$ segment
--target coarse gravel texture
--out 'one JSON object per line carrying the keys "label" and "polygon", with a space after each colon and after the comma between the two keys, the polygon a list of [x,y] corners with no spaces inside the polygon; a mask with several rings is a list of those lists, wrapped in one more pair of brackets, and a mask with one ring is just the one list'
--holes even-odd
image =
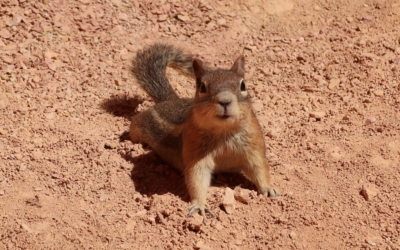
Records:
{"label": "coarse gravel texture", "polygon": [[[0,249],[318,249],[400,249],[400,1],[263,0],[235,1],[188,0],[135,1],[121,0],[1,0],[0,9]],[[131,116],[153,105],[152,99],[139,88],[129,71],[130,62],[136,51],[157,41],[177,44],[212,66],[229,67],[238,55],[244,54],[246,58],[246,78],[255,111],[262,127],[270,161],[272,182],[283,195],[272,200],[257,194],[255,186],[239,174],[216,175],[208,192],[208,203],[217,216],[202,224],[198,216],[187,219],[189,200],[182,174],[163,163],[149,148],[120,138],[128,130]],[[193,96],[195,83],[171,70],[167,73],[179,96]],[[246,202],[236,202],[230,214],[226,213],[222,204],[227,186],[243,195]]]}

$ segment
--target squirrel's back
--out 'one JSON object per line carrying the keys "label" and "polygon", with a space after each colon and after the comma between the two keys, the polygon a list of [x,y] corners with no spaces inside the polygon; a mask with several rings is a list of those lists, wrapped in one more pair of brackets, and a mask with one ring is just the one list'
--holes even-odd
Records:
{"label": "squirrel's back", "polygon": [[170,99],[179,98],[171,86],[166,75],[166,67],[169,66],[176,69],[186,75],[194,77],[192,65],[193,57],[189,54],[185,53],[180,49],[171,45],[157,43],[145,48],[145,49],[138,52],[132,63],[131,71],[142,88],[157,102],[165,101]]}

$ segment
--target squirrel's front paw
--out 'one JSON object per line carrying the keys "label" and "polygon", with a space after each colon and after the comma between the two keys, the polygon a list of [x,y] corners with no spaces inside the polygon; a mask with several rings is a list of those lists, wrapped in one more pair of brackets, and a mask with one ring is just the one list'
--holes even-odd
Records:
{"label": "squirrel's front paw", "polygon": [[277,189],[273,188],[275,187],[271,187],[267,189],[263,194],[267,197],[275,197],[280,196],[280,194]]}
{"label": "squirrel's front paw", "polygon": [[200,205],[196,203],[198,202],[195,202],[190,205],[189,210],[188,217],[192,217],[194,213],[197,213],[198,211],[203,218],[203,221],[206,221],[206,213],[208,213],[211,217],[215,217],[214,213],[205,205]]}

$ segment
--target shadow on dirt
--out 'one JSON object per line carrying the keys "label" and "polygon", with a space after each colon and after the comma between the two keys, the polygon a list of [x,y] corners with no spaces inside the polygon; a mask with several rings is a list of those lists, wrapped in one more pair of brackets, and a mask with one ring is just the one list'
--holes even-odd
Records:
{"label": "shadow on dirt", "polygon": [[123,157],[128,161],[131,162],[134,166],[131,172],[131,178],[137,191],[143,195],[151,196],[154,194],[162,195],[163,194],[170,193],[179,197],[185,201],[189,201],[189,196],[186,188],[183,174],[179,171],[167,165],[160,160],[154,152],[150,151],[149,153],[133,157],[128,154]]}
{"label": "shadow on dirt", "polygon": [[[168,193],[174,194],[186,202],[190,201],[189,195],[187,191],[183,173],[167,165],[159,159],[155,153],[151,151],[149,153],[135,157],[127,155],[123,157],[128,161],[134,164],[134,166],[131,172],[131,178],[135,185],[135,189],[143,195],[151,196],[154,194],[160,195]],[[218,187],[229,187],[233,189],[237,186],[240,186],[245,189],[256,190],[256,186],[252,183],[240,173],[226,173],[221,174],[217,174],[213,176],[211,185]]]}
{"label": "shadow on dirt", "polygon": [[137,97],[130,97],[126,96],[122,97],[118,96],[113,96],[108,99],[104,100],[100,105],[101,108],[107,112],[115,116],[128,118],[129,119],[137,113],[137,106],[143,102],[143,100]]}

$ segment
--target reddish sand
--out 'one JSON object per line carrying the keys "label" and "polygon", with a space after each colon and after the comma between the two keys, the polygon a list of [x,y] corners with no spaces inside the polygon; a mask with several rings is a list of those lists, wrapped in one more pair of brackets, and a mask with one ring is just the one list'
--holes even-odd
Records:
{"label": "reddish sand", "polygon": [[[0,249],[318,249],[400,249],[400,10],[399,1],[358,0],[352,1],[306,0],[194,1],[172,0],[150,1],[106,0],[1,0],[0,9]],[[272,182],[282,194],[280,198],[268,199],[256,193],[254,185],[239,174],[216,175],[208,192],[208,203],[217,216],[202,225],[197,217],[187,219],[189,200],[182,174],[161,162],[149,148],[119,138],[128,129],[130,116],[153,105],[152,100],[137,86],[129,71],[130,61],[137,50],[156,41],[176,43],[213,66],[228,67],[241,52],[246,56],[247,81],[257,115],[263,128],[270,161]],[[248,195],[248,204],[236,201],[234,212],[228,215],[221,205],[226,186]],[[194,82],[170,70],[168,74],[174,87],[181,96],[191,96],[194,91]]]}

